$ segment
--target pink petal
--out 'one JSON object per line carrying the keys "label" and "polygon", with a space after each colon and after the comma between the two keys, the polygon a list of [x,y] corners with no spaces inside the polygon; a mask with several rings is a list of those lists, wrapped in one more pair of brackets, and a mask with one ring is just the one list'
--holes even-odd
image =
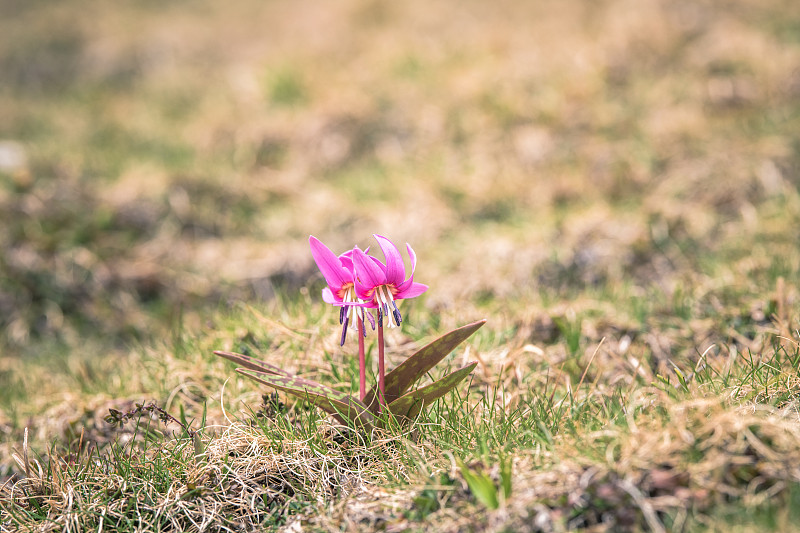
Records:
{"label": "pink petal", "polygon": [[324,302],[330,304],[335,305],[341,302],[341,300],[336,299],[329,287],[325,287],[322,291],[322,298]]}
{"label": "pink petal", "polygon": [[355,307],[372,308],[376,308],[377,304],[373,301],[361,302],[350,302],[341,301],[333,304],[342,307]]}
{"label": "pink petal", "polygon": [[374,308],[378,306],[373,301],[367,302],[345,302],[334,295],[330,288],[327,287],[322,290],[322,298],[324,302],[339,307],[349,307],[347,306],[357,307]]}
{"label": "pink petal", "polygon": [[384,272],[386,268],[383,262],[382,262],[377,258],[373,256],[369,255],[367,256]]}
{"label": "pink petal", "polygon": [[394,295],[394,299],[405,299],[412,298],[418,296],[422,294],[428,290],[428,286],[423,284],[419,283],[412,282],[407,288],[401,291]]}
{"label": "pink petal", "polygon": [[409,278],[402,283],[398,288],[401,291],[405,290],[413,282],[413,278],[417,259],[416,255],[414,251],[407,242],[407,250],[411,261],[411,265],[412,269]]}
{"label": "pink petal", "polygon": [[341,262],[342,267],[352,274],[353,270],[352,252],[346,253],[339,256],[340,264]]}
{"label": "pink petal", "polygon": [[312,255],[316,263],[329,286],[338,289],[343,285],[352,281],[352,274],[343,267],[339,258],[319,240],[311,235],[309,239]]}
{"label": "pink petal", "polygon": [[353,257],[355,277],[355,285],[357,294],[361,299],[368,300],[372,299],[371,291],[376,287],[386,283],[386,278],[385,273],[380,263],[376,264],[372,257],[367,255],[356,247],[353,251]]}
{"label": "pink petal", "polygon": [[405,275],[404,263],[399,251],[393,243],[388,239],[382,236],[375,234],[374,236],[379,243],[379,245],[385,257],[386,261],[385,279],[388,284],[392,284],[396,287],[400,286],[404,281]]}

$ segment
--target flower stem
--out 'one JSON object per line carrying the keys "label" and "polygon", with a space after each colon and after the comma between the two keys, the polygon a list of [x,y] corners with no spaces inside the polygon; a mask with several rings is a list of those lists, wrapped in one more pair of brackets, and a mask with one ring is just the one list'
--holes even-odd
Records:
{"label": "flower stem", "polygon": [[364,322],[362,317],[358,317],[358,336],[359,358],[359,388],[360,400],[363,401],[366,395],[366,364],[365,357],[364,334]]}
{"label": "flower stem", "polygon": [[386,404],[385,395],[385,375],[384,352],[383,320],[382,314],[379,310],[378,315],[378,379],[379,391],[379,413],[380,411],[380,406]]}

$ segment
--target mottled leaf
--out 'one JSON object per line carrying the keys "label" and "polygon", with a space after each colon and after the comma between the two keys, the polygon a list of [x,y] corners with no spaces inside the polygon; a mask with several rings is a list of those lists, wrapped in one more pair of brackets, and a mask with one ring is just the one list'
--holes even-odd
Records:
{"label": "mottled leaf", "polygon": [[280,376],[251,369],[237,368],[237,372],[254,380],[300,398],[304,399],[331,414],[345,425],[348,420],[360,426],[370,427],[374,417],[363,403],[347,394],[310,380],[295,376]]}
{"label": "mottled leaf", "polygon": [[[405,393],[417,381],[452,351],[457,346],[485,324],[486,319],[457,328],[433,341],[418,351],[385,376],[385,384],[386,402],[391,403]],[[377,412],[378,404],[376,400],[376,386],[369,390],[364,399],[364,403],[368,406],[373,413]]]}
{"label": "mottled leaf", "polygon": [[430,404],[451,390],[461,382],[464,378],[468,376],[477,365],[477,360],[448,375],[435,382],[410,392],[391,402],[388,406],[389,410],[396,416],[405,417],[413,419],[419,414],[422,408]]}
{"label": "mottled leaf", "polygon": [[214,354],[239,364],[248,369],[271,374],[292,377],[292,374],[273,365],[246,355],[233,352],[214,351]]}

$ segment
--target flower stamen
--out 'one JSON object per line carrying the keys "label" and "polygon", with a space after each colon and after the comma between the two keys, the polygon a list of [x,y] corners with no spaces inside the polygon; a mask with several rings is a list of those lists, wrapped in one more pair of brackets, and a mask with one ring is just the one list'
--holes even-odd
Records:
{"label": "flower stamen", "polygon": [[346,335],[349,319],[349,318],[346,314],[344,319],[342,332],[340,344],[342,347],[344,344],[346,339]]}
{"label": "flower stamen", "polygon": [[[374,320],[370,314],[365,312],[362,308],[351,305],[342,305],[340,308],[340,324],[343,325],[340,343],[343,347],[346,339],[348,325],[357,330],[357,323],[354,319],[355,312],[359,318],[364,321],[365,315],[370,318],[371,323],[374,330]],[[340,292],[343,304],[356,303],[363,303],[356,295],[354,285],[350,284],[343,287]],[[366,338],[366,328],[364,328],[363,334]]]}
{"label": "flower stamen", "polygon": [[374,297],[378,308],[382,315],[390,319],[387,320],[389,327],[396,327],[400,325],[402,321],[402,317],[397,307],[394,297],[394,288],[388,285],[380,285],[374,289]]}

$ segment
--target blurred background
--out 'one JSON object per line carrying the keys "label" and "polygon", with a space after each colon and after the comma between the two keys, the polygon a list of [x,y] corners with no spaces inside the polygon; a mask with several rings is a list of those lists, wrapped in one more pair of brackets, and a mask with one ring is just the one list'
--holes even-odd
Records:
{"label": "blurred background", "polygon": [[[536,312],[605,299],[604,317],[624,330],[654,298],[670,302],[672,313],[690,298],[709,307],[698,315],[757,323],[769,320],[772,292],[779,277],[793,281],[800,264],[800,4],[794,0],[585,0],[394,2],[359,0],[102,2],[94,0],[1,0],[0,5],[0,345],[6,354],[38,354],[46,345],[75,350],[93,341],[111,350],[161,335],[179,320],[202,328],[209,313],[239,301],[264,301],[322,285],[306,243],[312,233],[338,252],[355,245],[370,246],[374,232],[414,247],[420,259],[416,279],[432,286],[422,305],[443,313],[467,302],[501,313],[509,307],[533,337],[551,339],[552,324]],[[613,302],[639,300],[619,317]]]}

